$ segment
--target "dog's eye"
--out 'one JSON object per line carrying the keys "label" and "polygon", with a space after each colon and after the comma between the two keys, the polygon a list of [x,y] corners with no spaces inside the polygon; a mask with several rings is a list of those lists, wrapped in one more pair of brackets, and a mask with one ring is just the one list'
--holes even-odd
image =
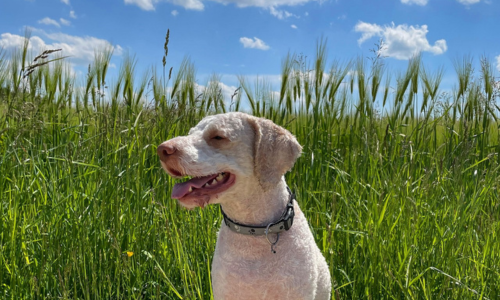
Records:
{"label": "dog's eye", "polygon": [[224,138],[220,136],[216,135],[218,136],[215,136],[211,139],[219,140],[223,140]]}

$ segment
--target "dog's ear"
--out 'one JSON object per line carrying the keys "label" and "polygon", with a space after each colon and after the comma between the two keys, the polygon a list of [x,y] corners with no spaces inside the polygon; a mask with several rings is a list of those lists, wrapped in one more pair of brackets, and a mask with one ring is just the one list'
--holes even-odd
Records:
{"label": "dog's ear", "polygon": [[248,121],[253,128],[255,133],[254,152],[254,171],[264,191],[277,184],[283,175],[292,168],[295,163],[296,159],[300,156],[302,148],[293,135],[287,130],[275,124],[271,121],[266,119],[253,117],[249,116]]}

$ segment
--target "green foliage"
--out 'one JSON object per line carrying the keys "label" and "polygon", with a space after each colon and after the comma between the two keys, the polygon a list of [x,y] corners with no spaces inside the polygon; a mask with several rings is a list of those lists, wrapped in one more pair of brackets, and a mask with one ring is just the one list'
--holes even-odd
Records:
{"label": "green foliage", "polygon": [[0,237],[0,298],[5,299],[211,299],[210,268],[220,217],[217,207],[187,211],[168,198],[174,182],[160,169],[155,147],[163,141],[185,133],[207,114],[248,108],[250,113],[268,118],[292,131],[304,147],[303,154],[286,178],[308,218],[318,244],[330,265],[335,291],[331,299],[498,299],[500,295],[500,183],[499,85],[487,60],[482,58],[479,79],[472,68],[472,57],[456,62],[457,88],[452,93],[440,91],[443,70],[432,73],[426,70],[418,56],[410,60],[406,71],[398,75],[386,74],[383,58],[378,56],[369,63],[362,59],[345,63],[334,61],[328,72],[326,43],[321,39],[312,68],[304,56],[289,54],[282,62],[282,86],[277,94],[266,81],[258,80],[253,88],[244,77],[230,104],[224,101],[218,75],[213,75],[202,89],[197,85],[194,65],[187,59],[181,63],[171,82],[165,71],[168,40],[167,34],[161,78],[155,68],[136,81],[135,57],[128,55],[123,61],[118,78],[109,83],[106,77],[113,49],[98,50],[81,87],[75,87],[76,80],[63,60],[46,57],[29,75],[23,76],[31,59],[27,43],[8,58],[0,51]]}

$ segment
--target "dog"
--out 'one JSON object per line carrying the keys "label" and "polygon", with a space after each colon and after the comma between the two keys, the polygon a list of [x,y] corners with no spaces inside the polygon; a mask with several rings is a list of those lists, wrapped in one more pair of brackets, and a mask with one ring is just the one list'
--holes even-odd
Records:
{"label": "dog", "polygon": [[331,298],[331,279],[328,264],[316,244],[307,221],[294,196],[288,188],[283,175],[294,166],[303,149],[290,132],[269,120],[238,112],[233,112],[205,117],[187,135],[174,138],[160,144],[157,149],[162,168],[173,178],[192,176],[191,180],[174,185],[171,196],[188,209],[219,203],[224,218],[218,234],[211,272],[214,299],[288,299],[326,300]]}

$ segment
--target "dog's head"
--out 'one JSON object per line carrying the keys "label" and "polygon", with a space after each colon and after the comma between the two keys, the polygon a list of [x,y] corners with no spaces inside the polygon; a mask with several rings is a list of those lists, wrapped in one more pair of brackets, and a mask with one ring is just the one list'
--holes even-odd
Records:
{"label": "dog's head", "polygon": [[189,209],[198,206],[204,207],[208,203],[221,203],[246,194],[253,194],[257,188],[265,191],[278,184],[284,174],[292,168],[302,149],[293,135],[285,129],[266,119],[254,117],[243,113],[234,112],[206,117],[190,130],[189,135],[174,138],[165,142],[158,146],[157,151],[163,169],[170,175],[177,178],[192,177],[188,181],[176,184],[172,192],[172,198],[178,199],[181,204]]}

